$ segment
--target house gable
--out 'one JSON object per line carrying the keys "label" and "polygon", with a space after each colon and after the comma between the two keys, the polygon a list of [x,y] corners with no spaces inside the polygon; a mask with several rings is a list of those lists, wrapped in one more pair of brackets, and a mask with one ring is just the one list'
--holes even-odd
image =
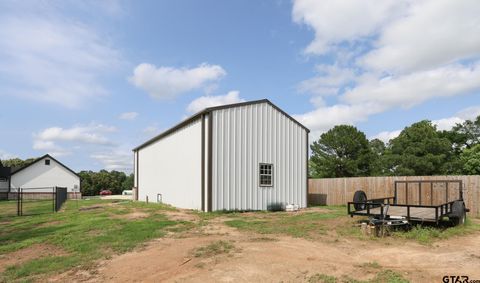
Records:
{"label": "house gable", "polygon": [[32,163],[17,170],[12,173],[10,179],[10,190],[13,191],[17,188],[35,188],[52,187],[56,186],[61,187],[67,187],[69,191],[78,190],[80,187],[80,179],[79,175],[49,155],[48,154],[37,159]]}

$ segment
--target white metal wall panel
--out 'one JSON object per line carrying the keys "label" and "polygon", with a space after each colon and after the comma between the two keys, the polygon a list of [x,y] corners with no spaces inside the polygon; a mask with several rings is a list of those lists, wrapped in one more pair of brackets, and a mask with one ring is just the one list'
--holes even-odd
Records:
{"label": "white metal wall panel", "polygon": [[[288,204],[297,204],[305,208],[307,204],[307,170],[306,166],[307,142],[307,131],[282,113],[267,103],[261,103],[212,111],[213,133],[212,195],[213,210],[264,210]],[[273,177],[273,187],[259,187],[259,163],[272,163],[274,168]]]}
{"label": "white metal wall panel", "polygon": [[204,140],[204,191],[204,211],[207,211],[208,207],[208,167],[209,157],[208,159],[209,153],[208,142],[209,130],[209,126],[208,128],[209,122],[209,117],[207,114],[204,119],[204,135],[205,133]]}
{"label": "white metal wall panel", "polygon": [[156,202],[158,193],[162,195],[162,202],[181,208],[201,209],[201,119],[197,119],[191,123],[182,127],[174,132],[151,144],[143,148],[136,152],[138,156],[138,164],[136,164],[138,175],[136,179],[138,188],[138,200],[145,201],[148,195],[149,202]]}
{"label": "white metal wall panel", "polygon": [[[80,178],[52,159],[45,157],[45,158],[33,164],[11,176],[11,191],[16,193],[16,188],[38,188],[59,186],[60,187],[67,187],[67,192],[72,192],[75,187],[78,193],[80,186]],[[44,159],[50,159],[50,165],[45,165]],[[37,192],[41,192],[41,190],[37,190]],[[44,190],[48,192],[52,190]]]}
{"label": "white metal wall panel", "polygon": [[133,183],[133,187],[136,187],[137,185],[137,177],[138,179],[137,170],[137,164],[136,160],[137,156],[137,151],[134,151],[133,158],[133,172],[134,176]]}

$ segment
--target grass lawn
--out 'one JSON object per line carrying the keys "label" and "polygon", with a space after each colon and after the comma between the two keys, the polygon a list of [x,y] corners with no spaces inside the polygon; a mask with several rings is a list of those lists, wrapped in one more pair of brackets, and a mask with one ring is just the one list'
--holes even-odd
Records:
{"label": "grass lawn", "polygon": [[243,214],[239,213],[231,215],[232,220],[225,221],[226,225],[240,229],[264,234],[282,234],[294,237],[310,238],[314,238],[319,235],[324,235],[330,230],[333,223],[340,219],[343,225],[345,221],[351,224],[350,219],[346,217],[346,208],[342,206],[329,206],[327,207],[322,207],[321,211],[303,212],[299,213],[281,212],[259,212]]}
{"label": "grass lawn", "polygon": [[[353,237],[364,240],[381,240],[380,238],[368,237],[362,235],[360,229],[356,224],[360,221],[367,218],[357,217],[352,218],[347,215],[346,206],[325,206],[316,208],[321,210],[309,212],[292,213],[286,212],[262,212],[248,213],[244,214],[240,213],[228,214],[230,219],[224,222],[227,225],[242,230],[254,232],[262,234],[276,234],[309,239],[315,239],[327,234],[334,237]],[[466,224],[454,227],[442,227],[444,228],[415,226],[408,230],[397,230],[391,232],[391,237],[386,237],[384,241],[413,240],[428,245],[437,240],[464,235],[480,231],[480,220],[477,218],[472,219],[468,218]]]}
{"label": "grass lawn", "polygon": [[[161,237],[171,229],[181,230],[188,229],[190,223],[179,221],[170,221],[162,212],[173,209],[167,206],[156,204],[149,204],[127,201],[116,203],[112,201],[98,200],[70,200],[65,203],[63,210],[57,213],[45,213],[22,217],[12,216],[12,212],[16,212],[16,202],[8,201],[0,202],[0,220],[2,229],[0,231],[0,256],[5,258],[19,250],[37,247],[44,245],[50,250],[55,250],[55,253],[48,252],[43,256],[32,258],[26,261],[8,266],[0,275],[0,282],[5,281],[37,279],[40,274],[56,273],[80,266],[87,268],[97,260],[128,251],[150,239]],[[43,212],[46,205],[44,201],[37,202],[38,207],[30,207],[30,211]],[[134,212],[143,217],[132,218],[125,217]],[[35,206],[33,201],[29,206]]]}

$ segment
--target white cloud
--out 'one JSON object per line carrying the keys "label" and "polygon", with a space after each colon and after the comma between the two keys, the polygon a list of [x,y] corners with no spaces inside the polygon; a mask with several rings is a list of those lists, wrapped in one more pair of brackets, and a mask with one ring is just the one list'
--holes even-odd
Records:
{"label": "white cloud", "polygon": [[466,121],[458,117],[448,117],[450,118],[446,118],[435,120],[433,120],[432,123],[433,124],[438,128],[436,129],[441,131],[444,130],[449,130],[454,126],[459,123],[464,123],[462,122]]}
{"label": "white cloud", "polygon": [[191,113],[195,113],[209,107],[217,106],[221,105],[237,103],[245,101],[245,100],[239,97],[239,91],[231,91],[224,95],[214,96],[203,96],[196,99],[191,102],[187,107],[187,111]]}
{"label": "white cloud", "polygon": [[[366,120],[371,115],[383,112],[398,107],[409,108],[440,97],[451,97],[470,94],[480,91],[480,37],[472,35],[480,34],[480,2],[472,0],[459,1],[435,0],[409,1],[396,1],[294,0],[292,15],[294,21],[312,28],[315,34],[313,41],[306,47],[305,52],[309,55],[329,55],[328,63],[322,60],[321,69],[317,69],[316,76],[300,83],[298,88],[300,92],[307,92],[313,94],[311,101],[315,109],[306,113],[296,116],[315,132],[321,132],[341,123],[354,123]],[[454,118],[438,121],[439,127],[447,127],[459,119]],[[324,97],[329,95],[338,101],[328,106]]]}
{"label": "white cloud", "polygon": [[96,160],[102,164],[104,169],[109,170],[113,170],[122,171],[128,173],[132,173],[133,162],[133,158],[131,153],[128,150],[124,151],[117,150],[104,153],[96,153],[89,156],[95,160]]}
{"label": "white cloud", "polygon": [[393,0],[385,0],[381,1],[371,0],[361,1],[339,0],[296,0],[294,2],[292,15],[295,22],[305,24],[313,28],[315,35],[314,39],[305,50],[307,53],[318,54],[323,54],[332,51],[332,48],[343,42],[352,43],[370,35],[375,32],[381,29],[382,25],[391,20],[393,16],[403,9],[404,4],[399,1]]}
{"label": "white cloud", "polygon": [[38,140],[34,140],[33,147],[34,150],[42,151],[43,152],[48,153],[55,156],[62,156],[71,154],[71,151],[69,151],[58,145],[54,142],[52,141]]}
{"label": "white cloud", "polygon": [[480,88],[480,63],[470,66],[465,66],[458,64],[437,68],[429,70],[410,73],[406,75],[397,76],[393,76],[382,78],[370,79],[363,81],[357,86],[352,89],[346,91],[342,99],[346,102],[353,104],[359,103],[372,102],[377,103],[386,109],[399,106],[407,108],[411,107],[433,98],[454,96],[471,92]]}
{"label": "white cloud", "polygon": [[[93,28],[78,21],[68,19],[59,15],[52,9],[46,12],[29,13],[19,9],[10,10],[8,14],[0,14],[0,73],[2,80],[1,94],[19,96],[27,99],[57,104],[71,108],[77,107],[89,99],[94,99],[107,93],[99,79],[102,75],[115,69],[120,63],[120,53],[108,43],[108,38]],[[50,6],[47,2],[46,6]]]}
{"label": "white cloud", "polygon": [[458,112],[457,115],[460,118],[466,120],[473,120],[477,118],[480,114],[480,105],[476,106],[472,106],[464,109]]}
{"label": "white cloud", "polygon": [[194,68],[177,68],[161,66],[157,67],[151,64],[143,63],[135,67],[133,76],[128,79],[131,83],[147,92],[153,97],[159,99],[164,99],[173,98],[184,93],[199,89],[205,89],[206,91],[210,91],[212,86],[211,84],[217,81],[227,74],[226,72],[221,66],[204,63]]}
{"label": "white cloud", "polygon": [[120,113],[119,119],[124,120],[132,120],[136,119],[136,118],[139,114],[136,112],[125,112],[121,114]]}
{"label": "white cloud", "polygon": [[107,137],[105,135],[116,131],[115,127],[92,123],[84,126],[80,125],[69,128],[53,127],[47,128],[37,133],[33,133],[33,149],[36,150],[49,153],[56,156],[60,156],[72,154],[72,150],[79,145],[107,146],[111,147],[116,145]]}
{"label": "white cloud", "polygon": [[408,9],[404,10],[404,16],[397,19],[382,27],[379,40],[375,44],[375,49],[361,59],[362,63],[368,67],[376,70],[392,72],[397,71],[401,72],[438,67],[464,59],[479,58],[480,42],[480,27],[480,2],[476,0],[463,0],[459,1],[441,0],[413,1]]}
{"label": "white cloud", "polygon": [[45,129],[38,133],[33,135],[37,141],[42,141],[44,146],[47,145],[45,142],[56,142],[54,141],[72,142],[88,144],[105,145],[113,145],[113,142],[103,135],[106,133],[110,133],[116,131],[115,127],[108,126],[101,124],[92,123],[85,126],[75,126],[71,128],[52,127]]}
{"label": "white cloud", "polygon": [[337,65],[316,65],[317,75],[313,78],[302,81],[299,85],[298,88],[300,92],[308,92],[316,95],[323,96],[335,95],[339,93],[341,87],[346,84],[352,81],[356,78],[354,70],[349,68],[342,68]]}
{"label": "white cloud", "polygon": [[475,120],[480,114],[480,106],[473,106],[461,110],[456,113],[456,115],[451,117],[435,120],[432,121],[433,124],[436,125],[438,130],[449,130],[454,126],[457,124],[461,124],[462,123],[466,121],[464,120]]}
{"label": "white cloud", "polygon": [[374,136],[370,138],[371,140],[374,139],[378,139],[384,142],[384,143],[388,143],[391,139],[395,138],[400,135],[401,131],[402,130],[397,130],[393,131],[385,131],[381,132]]}
{"label": "white cloud", "polygon": [[343,124],[355,124],[356,122],[365,121],[368,117],[370,115],[380,112],[376,105],[360,104],[354,105],[337,104],[332,106],[322,106],[304,114],[294,115],[293,117],[303,124],[310,128],[314,137],[316,137],[336,125]]}

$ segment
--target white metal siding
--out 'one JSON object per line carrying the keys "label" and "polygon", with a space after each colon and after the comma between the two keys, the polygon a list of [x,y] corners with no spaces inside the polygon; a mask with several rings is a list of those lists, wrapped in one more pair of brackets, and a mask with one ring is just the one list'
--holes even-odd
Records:
{"label": "white metal siding", "polygon": [[[261,103],[212,111],[213,145],[213,167],[212,174],[213,210],[263,210],[286,204],[297,204],[305,208],[307,204],[307,175],[306,161],[308,132],[296,123],[267,103]],[[274,168],[273,177],[273,187],[259,187],[259,163],[272,163]]]}
{"label": "white metal siding", "polygon": [[[76,191],[79,192],[80,184],[80,178],[52,159],[46,157],[11,176],[11,191],[16,193],[16,188],[20,187],[23,188],[33,188],[52,187],[56,186],[61,187],[67,187],[67,192],[73,192],[73,187],[77,187]],[[44,159],[50,159],[50,165],[45,165]],[[41,190],[37,190],[39,193]]]}
{"label": "white metal siding", "polygon": [[204,211],[208,211],[208,174],[209,150],[208,146],[209,126],[208,128],[209,122],[209,115],[205,115],[204,126],[204,135],[205,133],[204,140],[204,155],[205,153],[204,160],[204,207]]}
{"label": "white metal siding", "polygon": [[197,119],[191,123],[147,146],[138,150],[138,164],[134,163],[138,169],[138,175],[136,178],[136,184],[138,187],[138,200],[145,201],[147,196],[150,202],[157,202],[157,194],[162,194],[162,202],[181,208],[201,209],[201,119]]}
{"label": "white metal siding", "polygon": [[134,187],[137,187],[138,186],[138,182],[137,165],[137,151],[135,151],[134,154],[134,172],[133,170],[134,176]]}

